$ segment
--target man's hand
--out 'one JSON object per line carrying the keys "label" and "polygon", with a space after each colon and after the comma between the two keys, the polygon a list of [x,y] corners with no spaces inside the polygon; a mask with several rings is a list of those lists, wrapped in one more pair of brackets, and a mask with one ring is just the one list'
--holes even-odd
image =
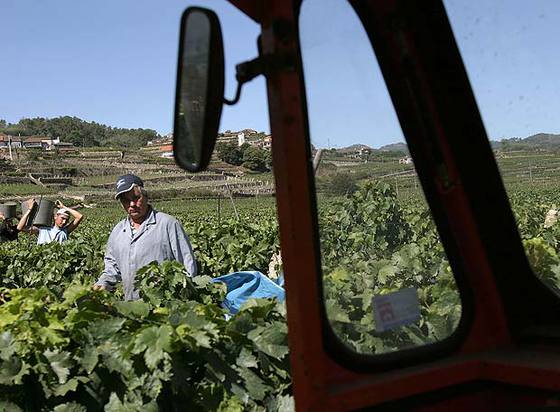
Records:
{"label": "man's hand", "polygon": [[28,209],[32,209],[36,203],[35,198],[32,198],[27,201]]}
{"label": "man's hand", "polygon": [[103,285],[98,284],[94,284],[92,287],[93,290],[96,291],[101,291],[106,290],[106,287]]}
{"label": "man's hand", "polygon": [[5,220],[5,217],[3,213],[1,211],[0,213],[0,220]]}
{"label": "man's hand", "polygon": [[55,205],[56,207],[60,209],[61,208],[65,208],[65,206],[60,200],[56,200]]}

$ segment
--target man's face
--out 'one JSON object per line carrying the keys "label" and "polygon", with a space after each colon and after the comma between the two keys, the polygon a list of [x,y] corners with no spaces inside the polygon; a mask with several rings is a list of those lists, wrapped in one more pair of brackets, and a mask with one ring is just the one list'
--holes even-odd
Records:
{"label": "man's face", "polygon": [[143,196],[139,187],[135,186],[130,191],[123,193],[118,197],[123,207],[129,216],[135,221],[144,219],[146,215],[148,210],[148,206],[147,199]]}
{"label": "man's face", "polygon": [[64,227],[66,224],[68,220],[68,216],[66,216],[62,214],[56,214],[55,217],[54,221],[56,226],[60,228]]}

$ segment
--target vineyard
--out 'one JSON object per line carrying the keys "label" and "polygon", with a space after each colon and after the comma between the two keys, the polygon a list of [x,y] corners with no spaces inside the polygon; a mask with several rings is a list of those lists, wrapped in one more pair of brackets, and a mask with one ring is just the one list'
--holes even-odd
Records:
{"label": "vineyard", "polygon": [[[386,353],[439,341],[450,336],[458,325],[461,315],[460,298],[451,269],[427,207],[419,196],[398,199],[394,187],[384,184],[366,184],[351,197],[320,203],[320,222],[326,310],[332,326],[341,340],[358,352],[368,354]],[[560,202],[560,194],[555,190],[542,190],[538,192],[514,192],[510,198],[528,259],[536,275],[553,290],[560,291],[560,257],[558,253],[560,237],[560,224],[545,225],[545,217],[550,210],[556,210]],[[374,296],[380,296],[410,287],[417,291],[420,308],[420,322],[390,331],[377,332],[372,304]]]}
{"label": "vineyard", "polygon": [[[190,280],[175,263],[146,266],[136,277],[143,299],[133,302],[122,302],[122,293],[92,292],[91,285],[102,270],[104,247],[112,226],[123,217],[123,211],[115,206],[87,210],[85,223],[63,244],[34,245],[34,239],[22,235],[17,242],[0,244],[0,410],[26,411],[247,410],[293,410],[284,306],[272,300],[249,301],[240,312],[230,318],[221,304],[226,291],[223,285],[210,282],[211,278],[238,270],[258,270],[266,274],[272,257],[279,252],[278,228],[273,198],[249,198],[230,204],[225,201],[154,201],[155,207],[180,219],[191,239],[202,276]],[[381,353],[440,340],[452,334],[461,316],[460,300],[448,262],[426,207],[417,197],[397,197],[394,186],[367,183],[349,197],[319,197],[319,219],[326,309],[335,332],[348,345],[361,353]],[[537,193],[517,192],[510,198],[528,254],[538,276],[553,288],[560,287],[559,224],[543,227],[546,212],[560,204],[560,194],[544,189]],[[417,289],[422,315],[419,323],[388,332],[376,332],[371,298],[407,287]]]}
{"label": "vineyard", "polygon": [[111,201],[114,183],[118,177],[128,173],[134,173],[142,177],[151,190],[152,199],[237,197],[268,196],[274,194],[273,176],[268,173],[254,173],[240,166],[232,166],[220,161],[214,161],[211,168],[205,173],[196,174],[188,173],[178,167],[172,159],[159,157],[161,152],[157,147],[146,146],[138,150],[123,151],[109,148],[83,148],[66,153],[61,153],[54,151],[36,151],[25,149],[14,149],[14,157],[10,161],[6,150],[0,150],[0,201],[21,201],[33,196],[41,196],[52,200],[59,199],[75,199],[87,204]]}

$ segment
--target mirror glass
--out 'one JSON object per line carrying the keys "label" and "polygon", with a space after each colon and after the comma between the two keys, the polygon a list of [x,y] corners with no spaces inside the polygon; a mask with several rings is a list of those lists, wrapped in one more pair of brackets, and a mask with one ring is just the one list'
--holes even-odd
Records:
{"label": "mirror glass", "polygon": [[208,16],[201,11],[194,10],[187,15],[184,23],[182,55],[180,57],[178,103],[176,118],[175,133],[176,144],[174,148],[176,158],[182,166],[189,166],[196,168],[201,163],[205,123],[207,91],[209,73],[211,25]]}

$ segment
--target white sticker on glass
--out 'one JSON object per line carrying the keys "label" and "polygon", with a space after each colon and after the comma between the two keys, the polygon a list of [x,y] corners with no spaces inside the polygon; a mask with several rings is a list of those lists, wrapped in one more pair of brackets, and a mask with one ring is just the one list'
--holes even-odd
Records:
{"label": "white sticker on glass", "polygon": [[414,288],[406,288],[398,291],[383,295],[373,296],[373,306],[376,331],[381,332],[414,323],[420,320],[420,310],[417,290]]}

